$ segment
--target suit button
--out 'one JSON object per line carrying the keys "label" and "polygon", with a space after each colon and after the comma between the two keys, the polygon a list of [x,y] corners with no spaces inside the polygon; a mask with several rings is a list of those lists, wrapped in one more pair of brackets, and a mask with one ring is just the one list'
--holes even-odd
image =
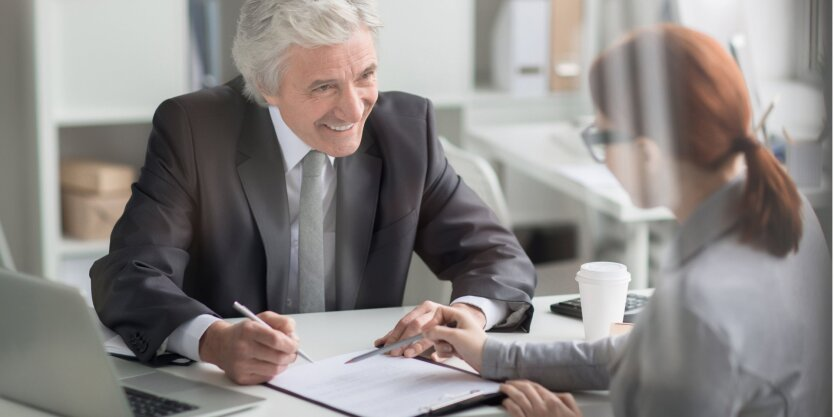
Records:
{"label": "suit button", "polygon": [[293,304],[293,300],[291,298],[287,298],[286,303],[287,307],[289,307],[291,308]]}

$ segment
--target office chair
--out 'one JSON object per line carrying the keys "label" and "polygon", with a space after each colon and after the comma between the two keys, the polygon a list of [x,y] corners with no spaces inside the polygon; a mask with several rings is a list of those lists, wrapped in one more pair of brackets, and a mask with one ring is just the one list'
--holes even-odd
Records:
{"label": "office chair", "polygon": [[0,268],[5,268],[3,269],[14,271],[16,270],[12,259],[11,252],[2,227],[2,223],[0,223]]}
{"label": "office chair", "polygon": [[[440,140],[449,163],[463,180],[494,212],[500,223],[508,228],[512,225],[505,198],[496,174],[492,166],[483,158],[452,144],[441,136]],[[429,300],[444,304],[450,303],[451,293],[451,283],[437,279],[434,274],[416,254],[412,259],[404,296],[403,305],[415,305],[425,300]]]}

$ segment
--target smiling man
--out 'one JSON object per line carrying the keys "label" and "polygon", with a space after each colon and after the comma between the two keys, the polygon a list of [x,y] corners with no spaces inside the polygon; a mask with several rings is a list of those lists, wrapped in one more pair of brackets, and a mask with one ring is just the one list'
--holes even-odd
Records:
{"label": "smiling man", "polygon": [[[250,0],[243,6],[232,55],[242,75],[228,84],[167,100],[156,111],[144,166],[125,211],[112,233],[110,253],[95,263],[91,271],[94,304],[103,323],[119,333],[142,361],[157,361],[157,354],[167,351],[216,364],[238,383],[249,384],[269,380],[296,359],[298,344],[292,320],[282,314],[400,306],[411,256],[415,251],[440,278],[453,282],[452,306],[466,312],[486,329],[526,330],[532,315],[530,300],[536,281],[533,267],[516,240],[448,165],[434,130],[432,105],[428,100],[401,92],[378,93],[375,35],[380,25],[373,0]],[[427,301],[408,314],[387,334],[372,342],[388,344],[415,334],[433,315],[438,305]],[[231,306],[236,300],[256,311],[269,327],[246,321],[233,325],[220,319],[239,316]],[[415,355],[431,346],[424,342],[393,354]]]}

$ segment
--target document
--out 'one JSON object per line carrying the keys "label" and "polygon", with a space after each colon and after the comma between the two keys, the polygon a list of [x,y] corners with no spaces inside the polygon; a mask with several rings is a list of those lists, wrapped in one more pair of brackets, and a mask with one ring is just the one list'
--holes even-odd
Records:
{"label": "document", "polygon": [[479,396],[498,392],[501,384],[483,379],[476,375],[462,370],[422,360],[382,355],[370,358],[360,362],[344,364],[348,360],[367,351],[362,351],[338,356],[308,364],[297,365],[280,374],[268,383],[272,387],[349,415],[376,417],[408,417],[426,414],[434,408]]}

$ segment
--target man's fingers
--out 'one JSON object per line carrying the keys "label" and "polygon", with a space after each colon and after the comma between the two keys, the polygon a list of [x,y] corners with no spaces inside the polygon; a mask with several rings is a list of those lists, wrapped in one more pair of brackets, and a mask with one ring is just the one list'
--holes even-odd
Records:
{"label": "man's fingers", "polygon": [[[413,319],[406,327],[404,331],[400,334],[399,339],[390,339],[387,343],[392,343],[401,340],[413,337],[421,334],[424,323],[430,319],[430,312]],[[432,341],[422,340],[402,348],[395,349],[388,354],[392,356],[409,355],[406,353],[410,348],[413,353],[412,356],[416,356],[432,346]]]}
{"label": "man's fingers", "polygon": [[[415,320],[419,317],[431,312],[437,304],[428,301],[424,301],[401,319],[398,322],[390,333],[386,341],[386,344],[394,342],[409,336],[404,336],[409,326]],[[419,331],[412,334],[417,334]]]}
{"label": "man's fingers", "polygon": [[286,334],[276,330],[259,325],[255,323],[250,322],[245,324],[247,325],[247,334],[252,340],[265,346],[285,353],[294,353],[298,350],[297,342]]}
{"label": "man's fingers", "polygon": [[270,380],[280,373],[287,369],[287,365],[278,365],[254,359],[249,359],[238,363],[231,372],[228,373],[229,377],[235,382],[242,385],[250,385],[262,383]]}
{"label": "man's fingers", "polygon": [[374,346],[378,348],[383,347],[388,341],[391,336],[392,332],[390,330],[386,335],[382,337],[375,340],[374,342]]}
{"label": "man's fingers", "polygon": [[410,358],[416,356],[420,354],[428,349],[432,347],[433,343],[429,340],[424,339],[419,341],[412,344],[405,348],[403,355]]}
{"label": "man's fingers", "polygon": [[241,374],[227,373],[228,377],[237,384],[242,385],[252,385],[259,384],[270,379],[262,375],[250,374]]}
{"label": "man's fingers", "polygon": [[291,317],[285,316],[269,311],[265,311],[257,315],[261,319],[274,329],[286,334],[294,333],[295,329],[295,322]]}
{"label": "man's fingers", "polygon": [[252,358],[255,359],[279,365],[288,365],[294,362],[297,357],[297,353],[288,353],[280,351],[259,343],[253,343],[252,350]]}
{"label": "man's fingers", "polygon": [[446,306],[438,306],[434,313],[432,317],[428,322],[423,325],[423,330],[432,327],[446,324],[456,320],[456,316],[459,312],[456,310]]}
{"label": "man's fingers", "polygon": [[287,368],[287,365],[282,365],[255,359],[253,359],[246,362],[244,366],[246,373],[260,377],[262,383],[263,382],[271,379]]}

